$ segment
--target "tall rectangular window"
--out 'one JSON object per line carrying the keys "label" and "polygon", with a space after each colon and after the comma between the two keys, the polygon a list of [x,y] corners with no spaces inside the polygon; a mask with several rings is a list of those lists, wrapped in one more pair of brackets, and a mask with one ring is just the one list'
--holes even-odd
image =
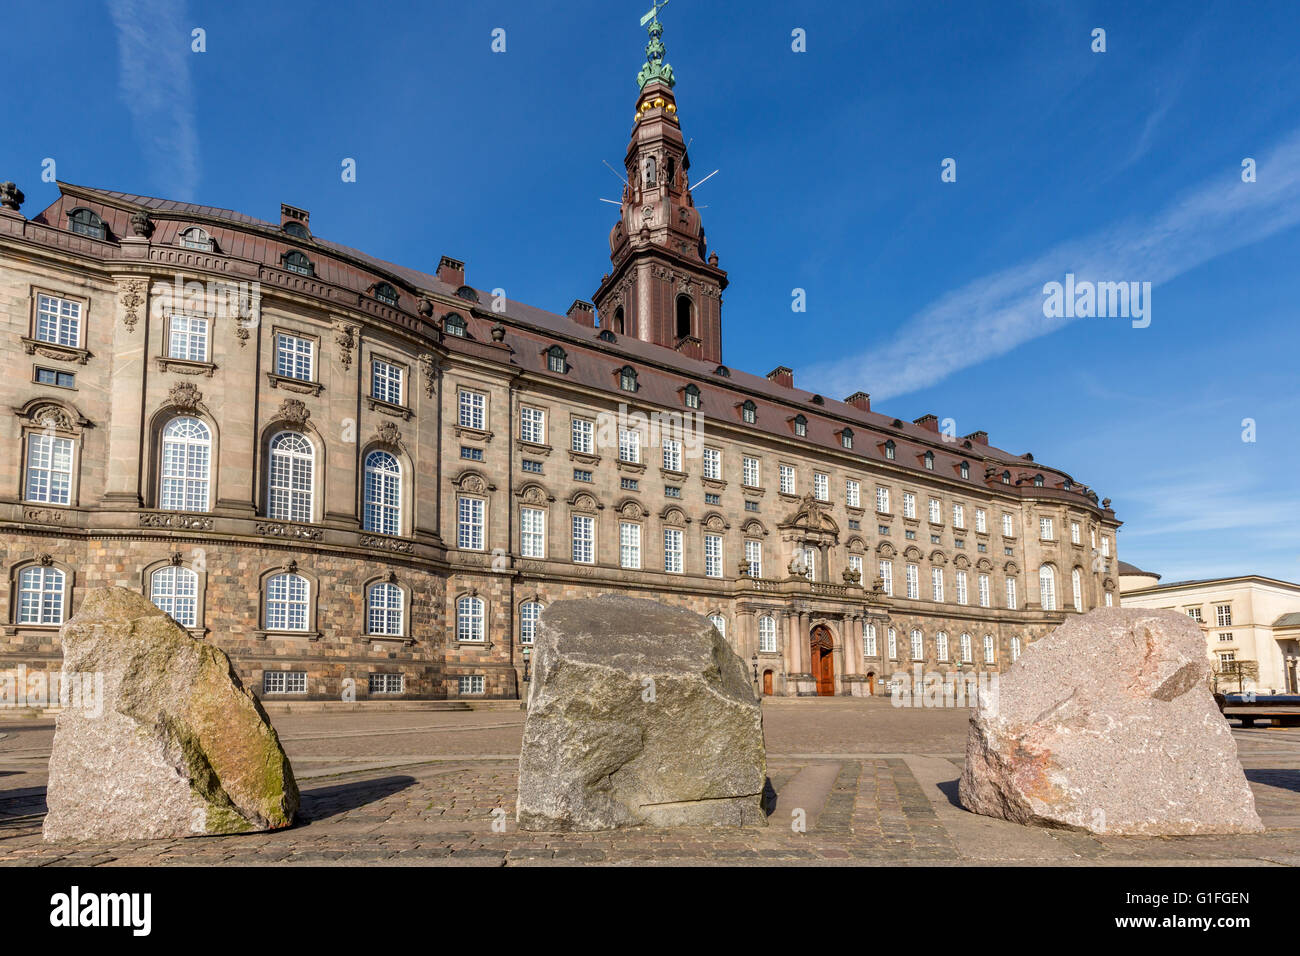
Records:
{"label": "tall rectangular window", "polygon": [[906,595],[908,599],[916,600],[919,599],[919,569],[917,565],[913,564],[907,564],[906,569]]}
{"label": "tall rectangular window", "polygon": [[877,498],[876,507],[878,513],[886,514],[889,513],[889,489],[881,487],[877,487]]}
{"label": "tall rectangular window", "polygon": [[74,449],[72,439],[61,438],[46,434],[32,432],[28,437],[27,473],[25,487],[25,501],[61,505],[70,505]]}
{"label": "tall rectangular window", "polygon": [[640,463],[640,432],[629,429],[619,429],[619,460],[629,463]]}
{"label": "tall rectangular window", "polygon": [[663,535],[664,547],[664,571],[671,573],[681,573],[683,569],[683,558],[682,547],[683,533],[680,529],[666,528]]}
{"label": "tall rectangular window", "polygon": [[529,558],[542,558],[546,557],[545,540],[545,522],[546,514],[544,510],[525,507],[521,509],[521,556]]}
{"label": "tall rectangular window", "polygon": [[748,487],[760,487],[760,474],[759,459],[746,456],[743,459],[743,484]]}
{"label": "tall rectangular window", "polygon": [[721,452],[717,449],[711,448],[703,448],[702,473],[704,478],[714,480],[721,480],[722,474]]}
{"label": "tall rectangular window", "polygon": [[1003,514],[1002,519],[1002,534],[1006,537],[1010,537],[1014,536],[1014,528],[1012,516],[1009,514]]}
{"label": "tall rectangular window", "polygon": [[975,530],[979,533],[987,533],[987,519],[985,509],[976,509],[975,514]]}
{"label": "tall rectangular window", "polygon": [[1102,538],[1102,551],[1103,557],[1109,558],[1111,553],[1110,544],[1110,539],[1104,535]]}
{"label": "tall rectangular window", "polygon": [[903,517],[909,519],[915,519],[917,514],[915,493],[905,492],[903,496]]}
{"label": "tall rectangular window", "polygon": [[958,503],[954,503],[952,508],[953,516],[953,527],[959,529],[964,529],[964,506]]}
{"label": "tall rectangular window", "polygon": [[846,506],[850,508],[861,508],[860,489],[860,485],[858,481],[850,479],[846,481]]}
{"label": "tall rectangular window", "polygon": [[757,578],[762,578],[762,546],[760,541],[747,539],[745,542],[745,559],[749,564],[749,576]]}
{"label": "tall rectangular window", "polygon": [[864,625],[863,644],[864,642],[864,657],[875,658],[878,654],[876,625],[868,623]]}
{"label": "tall rectangular window", "polygon": [[859,583],[862,583],[863,565],[863,559],[861,555],[854,555],[852,554],[848,556],[848,566],[850,570],[857,573]]}
{"label": "tall rectangular window", "polygon": [[82,307],[79,302],[42,294],[38,296],[35,335],[37,340],[63,346],[75,348],[80,347]]}
{"label": "tall rectangular window", "polygon": [[783,464],[779,466],[779,489],[782,494],[795,494],[795,470],[793,466]]}
{"label": "tall rectangular window", "polygon": [[572,560],[576,563],[585,563],[590,564],[595,562],[594,531],[595,520],[592,516],[580,515],[572,515]]}
{"label": "tall rectangular window", "polygon": [[458,394],[458,423],[460,427],[483,431],[486,427],[485,410],[486,397],[481,393],[461,389]]}
{"label": "tall rectangular window", "polygon": [[594,425],[592,421],[584,419],[574,418],[571,422],[571,449],[576,452],[587,454],[592,454],[594,441]]}
{"label": "tall rectangular window", "polygon": [[940,568],[932,568],[932,593],[934,602],[943,602],[944,598],[944,586],[943,573]]}
{"label": "tall rectangular window", "polygon": [[1071,540],[1072,544],[1081,544],[1081,530],[1079,522],[1070,522]]}
{"label": "tall rectangular window", "polygon": [[1053,519],[1049,517],[1042,517],[1040,520],[1040,538],[1043,540],[1052,540],[1054,536]]}
{"label": "tall rectangular window", "polygon": [[663,468],[669,471],[682,472],[682,443],[675,439],[664,439],[662,443],[662,450]]}
{"label": "tall rectangular window", "polygon": [[628,569],[640,569],[642,565],[641,554],[641,526],[635,523],[624,522],[620,524],[620,567]]}
{"label": "tall rectangular window", "polygon": [[1219,627],[1229,626],[1233,625],[1231,604],[1221,604],[1215,606],[1216,610],[1216,620]]}
{"label": "tall rectangular window", "polygon": [[720,578],[723,576],[722,537],[718,535],[705,534],[704,538],[705,552],[705,572],[708,577]]}
{"label": "tall rectangular window", "polygon": [[208,320],[196,316],[180,315],[171,315],[169,323],[168,358],[200,362],[208,362]]}
{"label": "tall rectangular window", "polygon": [[959,605],[964,605],[968,604],[967,572],[963,570],[957,570],[955,575],[956,581],[956,600]]}
{"label": "tall rectangular window", "polygon": [[814,497],[819,501],[825,502],[829,501],[829,479],[827,475],[818,473],[814,473]]}
{"label": "tall rectangular window", "polygon": [[546,445],[545,422],[545,414],[543,410],[521,405],[520,412],[520,436],[521,440],[528,443],[542,445]]}
{"label": "tall rectangular window", "polygon": [[1006,600],[1008,609],[1016,609],[1017,605],[1016,588],[1016,582],[1014,578],[1006,578]]}
{"label": "tall rectangular window", "polygon": [[937,524],[942,524],[942,512],[941,503],[939,500],[931,498],[928,503],[929,511],[928,517],[930,523]]}
{"label": "tall rectangular window", "polygon": [[308,381],[314,381],[314,345],[310,339],[285,333],[276,333],[276,373],[282,377]]}
{"label": "tall rectangular window", "polygon": [[461,496],[457,498],[458,504],[458,547],[462,549],[484,550],[484,525],[485,503],[482,499]]}
{"label": "tall rectangular window", "polygon": [[981,573],[978,577],[978,598],[980,607],[990,607],[991,598],[990,591],[990,579],[988,575]]}
{"label": "tall rectangular window", "polygon": [[893,596],[892,579],[892,560],[881,560],[879,563],[879,575],[882,581],[882,585],[883,593],[888,596]]}
{"label": "tall rectangular window", "polygon": [[403,369],[395,364],[379,359],[373,359],[372,364],[371,397],[392,405],[403,405]]}

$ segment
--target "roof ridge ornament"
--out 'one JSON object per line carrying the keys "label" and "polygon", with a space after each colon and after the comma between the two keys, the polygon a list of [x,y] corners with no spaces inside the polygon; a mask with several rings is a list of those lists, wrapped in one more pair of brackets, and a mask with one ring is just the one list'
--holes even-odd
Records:
{"label": "roof ridge ornament", "polygon": [[646,27],[650,38],[646,47],[647,60],[638,74],[639,89],[643,90],[648,83],[657,80],[664,83],[671,89],[675,84],[675,77],[672,66],[664,60],[666,50],[661,38],[663,27],[658,18],[658,13],[670,0],[655,0],[653,8],[641,18],[641,25]]}

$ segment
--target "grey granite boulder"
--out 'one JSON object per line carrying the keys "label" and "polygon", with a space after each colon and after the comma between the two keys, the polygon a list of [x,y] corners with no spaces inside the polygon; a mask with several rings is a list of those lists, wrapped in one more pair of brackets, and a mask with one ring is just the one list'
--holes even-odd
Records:
{"label": "grey granite boulder", "polygon": [[88,593],[79,612],[62,627],[63,673],[102,680],[102,697],[91,706],[70,706],[58,715],[50,763],[44,836],[47,841],[119,841],[265,830],[289,826],[298,807],[299,795],[288,759],[259,702],[242,685],[223,651],[194,638],[139,593],[123,588],[98,588]]}
{"label": "grey granite boulder", "polygon": [[541,614],[520,761],[517,821],[523,830],[597,830],[643,824],[655,826],[766,825],[763,801],[766,771],[761,710],[746,666],[705,617],[650,601],[612,595],[553,603]]}
{"label": "grey granite boulder", "polygon": [[1263,829],[1229,729],[1209,690],[1209,663],[1204,637],[1190,617],[1173,611],[1103,608],[1069,620],[1051,634],[1028,647],[1019,662],[1001,676],[995,692],[972,713],[964,769],[958,790],[962,805],[975,812],[1021,823],[1115,835],[1167,835],[1255,832]]}

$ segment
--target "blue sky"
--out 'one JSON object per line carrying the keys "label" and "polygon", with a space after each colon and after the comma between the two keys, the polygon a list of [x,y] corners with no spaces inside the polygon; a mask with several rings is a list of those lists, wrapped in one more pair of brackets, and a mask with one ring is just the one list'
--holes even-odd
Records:
{"label": "blue sky", "polygon": [[[909,419],[928,412],[955,419],[959,434],[986,428],[996,445],[1062,467],[1112,501],[1122,521],[1120,557],[1173,579],[1253,572],[1300,581],[1300,457],[1296,309],[1300,293],[1300,25],[1292,2],[988,2],[734,3],[674,0],[662,14],[695,179],[722,170],[697,192],[710,242],[731,276],[723,313],[726,362],[761,374],[779,363],[795,368],[797,384],[840,396],[863,387],[878,410]],[[430,271],[443,253],[466,259],[469,282],[557,312],[592,293],[609,264],[607,238],[620,185],[600,161],[620,166],[631,126],[649,0],[522,3],[166,2],[162,0],[46,0],[6,4],[6,56],[0,60],[0,177],[19,182],[31,216],[56,196],[39,174],[47,156],[65,181],[203,202],[274,220],[283,201],[310,209],[315,233]],[[1153,282],[1151,325],[1138,330],[1125,319],[1048,320],[1042,316],[1042,285],[1072,272],[1099,280]],[[790,313],[792,289],[807,290],[808,315]],[[357,183],[340,181],[344,157],[357,160]],[[1244,157],[1258,161],[1257,182],[1241,183]],[[940,162],[956,159],[957,182],[941,183]],[[491,30],[506,29],[506,53],[491,52]],[[207,52],[190,52],[192,29],[205,29]],[[791,51],[793,29],[807,31],[807,53]],[[1091,52],[1095,27],[1106,29],[1106,53]],[[1244,418],[1256,421],[1256,442],[1242,442]]]}

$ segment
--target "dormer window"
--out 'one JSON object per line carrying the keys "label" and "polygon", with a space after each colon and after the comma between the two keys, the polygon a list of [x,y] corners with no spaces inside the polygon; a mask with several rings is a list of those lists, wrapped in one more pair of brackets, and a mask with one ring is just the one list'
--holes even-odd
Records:
{"label": "dormer window", "polygon": [[610,329],[604,329],[598,334],[598,338],[603,341],[610,343],[616,342],[616,336]]}
{"label": "dormer window", "polygon": [[373,293],[375,298],[379,301],[388,305],[395,306],[398,304],[399,297],[397,292],[394,287],[385,282],[381,282],[374,287]]}
{"label": "dormer window", "polygon": [[811,403],[818,405],[824,405],[824,398],[818,394],[814,394],[811,398]]}
{"label": "dormer window", "polygon": [[852,449],[854,436],[852,430],[846,428],[840,432],[840,441],[843,448],[848,449]]}
{"label": "dormer window", "polygon": [[452,336],[466,338],[466,322],[459,314],[453,313],[448,313],[443,319],[443,328],[444,334]]}
{"label": "dormer window", "polygon": [[1063,485],[1063,489],[1068,491],[1073,489],[1073,484],[1071,480],[1067,478],[1068,479],[1064,479]]}
{"label": "dormer window", "polygon": [[886,441],[884,448],[886,459],[892,460],[896,458],[896,444],[892,439]]}
{"label": "dormer window", "polygon": [[933,452],[927,451],[924,456],[924,467],[928,470],[933,470],[934,468],[935,457]]}
{"label": "dormer window", "polygon": [[700,409],[701,399],[700,389],[694,384],[689,384],[684,390],[684,402],[687,408]]}
{"label": "dormer window", "polygon": [[1001,478],[1002,483],[1007,485],[1011,484],[1011,476],[1009,471],[1003,471]]}
{"label": "dormer window", "polygon": [[305,254],[297,250],[286,253],[283,257],[282,262],[285,270],[307,276],[314,276],[314,266]]}
{"label": "dormer window", "polygon": [[69,227],[72,232],[102,240],[107,239],[107,228],[102,218],[89,209],[82,207],[74,210],[69,216]]}
{"label": "dormer window", "polygon": [[308,240],[311,238],[307,229],[301,222],[291,221],[283,225],[282,229],[286,234],[299,239]]}
{"label": "dormer window", "polygon": [[195,226],[183,230],[179,235],[179,243],[182,247],[190,249],[211,252],[215,251],[215,244],[210,234],[200,227]]}
{"label": "dormer window", "polygon": [[461,286],[456,290],[455,295],[468,301],[479,302],[479,297],[477,292],[469,286]]}
{"label": "dormer window", "polygon": [[963,461],[960,465],[960,476],[964,479],[968,479],[970,475],[970,468],[969,463]]}
{"label": "dormer window", "polygon": [[720,365],[715,369],[715,374],[724,377],[730,377],[730,371],[726,366]]}
{"label": "dormer window", "polygon": [[619,372],[619,388],[625,391],[635,392],[638,386],[637,379],[637,371],[630,366],[625,366]]}
{"label": "dormer window", "polygon": [[807,419],[802,415],[797,415],[793,421],[793,427],[795,435],[799,437],[807,437]]}
{"label": "dormer window", "polygon": [[559,345],[550,347],[547,351],[547,366],[549,371],[561,374],[565,374],[568,370],[566,353]]}
{"label": "dormer window", "polygon": [[1044,476],[1040,474],[1034,476],[1033,485],[1036,487],[1044,487]]}
{"label": "dormer window", "polygon": [[742,413],[742,418],[745,423],[753,424],[756,423],[757,412],[755,403],[750,400],[746,400],[741,407]]}

